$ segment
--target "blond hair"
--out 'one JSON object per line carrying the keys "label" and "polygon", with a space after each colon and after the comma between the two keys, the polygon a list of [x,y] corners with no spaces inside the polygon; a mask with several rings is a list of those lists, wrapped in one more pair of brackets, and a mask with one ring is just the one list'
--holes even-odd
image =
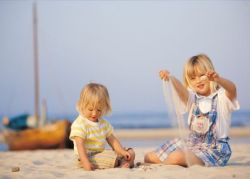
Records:
{"label": "blond hair", "polygon": [[[195,56],[194,56],[189,59],[188,60],[185,65],[184,68],[183,76],[184,80],[184,86],[187,88],[192,88],[190,81],[192,76],[194,76],[199,72],[205,73],[210,70],[215,71],[214,67],[212,62],[208,56],[204,54],[199,54]],[[215,92],[219,87],[217,83],[213,81],[210,81],[210,84],[211,92]]]}
{"label": "blond hair", "polygon": [[83,88],[81,92],[80,97],[77,103],[77,111],[81,114],[83,114],[84,109],[85,109],[90,105],[94,107],[101,107],[102,109],[102,116],[107,114],[111,113],[112,110],[110,101],[109,94],[107,89],[104,85],[96,83],[89,83]]}

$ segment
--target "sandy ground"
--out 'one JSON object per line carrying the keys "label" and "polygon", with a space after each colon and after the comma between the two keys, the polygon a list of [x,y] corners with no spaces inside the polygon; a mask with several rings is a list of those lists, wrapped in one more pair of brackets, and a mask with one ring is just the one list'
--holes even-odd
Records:
{"label": "sandy ground", "polygon": [[[0,178],[6,179],[11,178],[91,178],[96,178],[109,179],[113,178],[126,179],[130,178],[135,179],[151,178],[155,179],[178,178],[211,178],[215,179],[232,178],[241,178],[250,179],[250,173],[250,130],[246,128],[242,129],[236,129],[231,132],[232,137],[239,139],[243,137],[249,140],[235,140],[240,142],[233,142],[231,146],[233,153],[227,166],[223,167],[210,167],[194,166],[187,168],[176,166],[169,166],[157,164],[143,165],[130,169],[115,168],[103,170],[90,171],[90,172],[84,170],[76,165],[72,149],[52,150],[18,151],[13,152],[13,151],[0,152]],[[166,137],[171,138],[175,135],[176,131],[156,130],[135,130],[131,131],[121,130],[116,132],[118,137],[122,139],[131,140],[135,138],[139,141],[144,139],[146,142],[149,136],[153,136],[150,141]],[[134,148],[136,155],[135,163],[139,162],[143,162],[144,154],[152,150],[158,146],[154,146],[149,142],[147,146],[139,146]]]}
{"label": "sandy ground", "polygon": [[[69,149],[57,150],[41,150],[33,151],[11,152],[0,152],[0,178],[94,178],[111,179],[115,178],[124,179],[131,178],[135,179],[152,178],[156,179],[165,178],[183,178],[181,177],[190,178],[216,178],[220,179],[225,178],[241,178],[250,179],[250,144],[233,144],[232,146],[233,154],[227,166],[223,167],[209,167],[193,166],[189,168],[185,168],[178,166],[168,166],[155,164],[149,165],[144,165],[131,169],[125,169],[117,168],[92,171],[91,172],[85,171],[77,166],[74,161],[73,151]],[[144,154],[153,148],[141,147],[143,148],[135,148],[136,156],[135,162],[142,162]],[[19,171],[11,171],[19,168]]]}

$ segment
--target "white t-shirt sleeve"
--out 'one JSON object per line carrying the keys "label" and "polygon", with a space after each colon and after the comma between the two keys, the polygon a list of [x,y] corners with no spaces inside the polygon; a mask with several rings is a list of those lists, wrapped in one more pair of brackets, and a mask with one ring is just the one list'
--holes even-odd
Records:
{"label": "white t-shirt sleeve", "polygon": [[77,137],[81,137],[81,138],[85,139],[86,137],[85,127],[81,117],[80,116],[78,117],[77,118],[72,124],[71,127],[70,137],[69,135],[70,140],[74,141],[73,140],[73,138],[77,136]]}
{"label": "white t-shirt sleeve", "polygon": [[112,126],[108,121],[104,120],[105,121],[106,129],[106,138],[110,136],[112,133],[113,135],[113,127]]}
{"label": "white t-shirt sleeve", "polygon": [[216,127],[217,137],[219,138],[223,138],[228,136],[229,130],[231,123],[231,113],[234,111],[239,109],[240,107],[238,100],[236,99],[233,101],[232,101],[226,96],[225,89],[221,88],[218,92],[217,113],[218,111],[217,118]]}
{"label": "white t-shirt sleeve", "polygon": [[234,101],[232,101],[226,96],[226,92],[225,89],[221,88],[218,92],[219,104],[221,108],[227,110],[228,112],[232,112],[239,109],[240,108],[239,103],[237,99],[234,99]]}

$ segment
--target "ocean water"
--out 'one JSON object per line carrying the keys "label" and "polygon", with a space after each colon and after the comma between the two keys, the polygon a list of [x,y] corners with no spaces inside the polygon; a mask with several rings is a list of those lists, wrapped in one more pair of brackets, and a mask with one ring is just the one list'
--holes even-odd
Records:
{"label": "ocean water", "polygon": [[[167,113],[161,112],[156,113],[154,112],[147,112],[127,113],[115,113],[115,112],[110,116],[105,116],[104,118],[110,122],[115,129],[134,129],[138,128],[142,129],[153,128],[172,128],[170,127],[176,126],[176,124],[173,119],[170,119]],[[237,111],[232,114],[232,119],[231,126],[233,127],[237,127],[250,126],[250,110],[248,111]],[[58,115],[48,116],[54,119],[69,119],[72,123],[74,120],[77,116],[77,114],[73,115]],[[145,145],[158,143],[162,143],[162,141],[143,141],[133,141],[122,141],[125,142],[130,143],[132,146],[135,142],[138,145],[144,146]],[[4,151],[8,150],[8,146],[5,145],[0,143],[0,151]],[[1,126],[0,124],[0,131],[3,127],[2,124]],[[249,142],[249,138],[247,138],[248,143]]]}
{"label": "ocean water", "polygon": [[[152,112],[144,112],[142,113],[114,113],[110,116],[105,116],[104,119],[108,120],[112,125],[115,129],[128,129],[141,128],[145,129],[150,128],[170,128],[174,126],[178,126],[175,120],[170,118],[167,113],[161,112],[156,113]],[[234,127],[250,126],[250,111],[237,111],[232,114],[231,126]],[[74,118],[73,114],[72,116],[68,116],[68,120],[69,118],[71,122],[74,120],[76,116]],[[187,116],[185,116],[185,119],[187,119]]]}
{"label": "ocean water", "polygon": [[[114,112],[109,116],[104,116],[103,118],[107,120],[111,123],[114,128],[119,129],[132,129],[139,128],[143,129],[152,128],[170,128],[174,126],[178,126],[175,120],[170,118],[168,114],[165,112],[140,112],[120,113]],[[232,113],[232,117],[231,124],[232,127],[237,127],[250,126],[250,110],[240,110]],[[74,120],[77,116],[77,114],[73,114],[69,115],[49,115],[49,118],[54,119],[69,119],[72,123]],[[187,119],[186,115],[184,119]]]}
{"label": "ocean water", "polygon": [[[103,118],[107,120],[111,123],[114,128],[121,129],[129,129],[140,128],[144,129],[151,128],[170,128],[177,125],[175,120],[170,118],[167,113],[163,112],[143,112],[123,113],[119,113],[113,112],[113,114],[109,116],[104,116]],[[239,111],[233,112],[232,115],[231,126],[234,127],[250,126],[250,110],[246,111],[241,110]],[[77,116],[77,114],[73,114],[71,115],[48,115],[49,117],[49,121],[52,121],[56,119],[69,119],[72,123]],[[0,125],[0,130],[3,128],[2,123],[2,121]],[[187,119],[187,116],[185,116],[185,119]],[[0,119],[2,119],[1,115]]]}

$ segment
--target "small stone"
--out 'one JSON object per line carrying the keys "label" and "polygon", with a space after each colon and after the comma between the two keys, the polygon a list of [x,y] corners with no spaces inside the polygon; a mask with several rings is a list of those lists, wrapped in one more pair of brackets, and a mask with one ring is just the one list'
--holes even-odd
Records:
{"label": "small stone", "polygon": [[12,167],[11,170],[12,172],[16,172],[20,171],[20,168],[18,167]]}
{"label": "small stone", "polygon": [[143,164],[141,162],[137,162],[136,165],[136,167],[138,167]]}

